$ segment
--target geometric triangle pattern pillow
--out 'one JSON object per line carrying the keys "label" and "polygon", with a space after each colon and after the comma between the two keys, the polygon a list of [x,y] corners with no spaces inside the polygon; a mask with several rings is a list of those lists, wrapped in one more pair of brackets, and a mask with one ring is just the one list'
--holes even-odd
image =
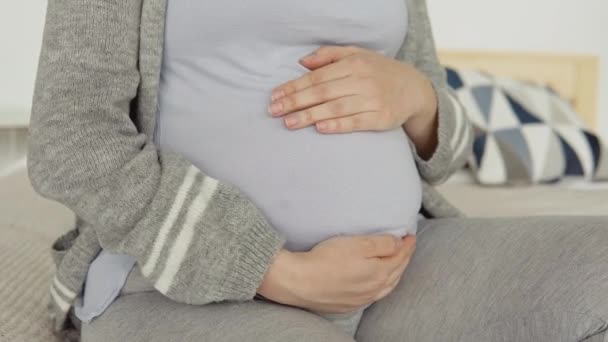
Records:
{"label": "geometric triangle pattern pillow", "polygon": [[475,135],[473,154],[469,159],[469,165],[479,183],[486,185],[516,185],[554,182],[568,176],[581,177],[590,181],[608,180],[608,144],[603,139],[586,128],[570,104],[549,88],[525,82],[491,76],[480,71],[470,70],[458,70],[447,68],[448,83],[454,90],[474,127]]}

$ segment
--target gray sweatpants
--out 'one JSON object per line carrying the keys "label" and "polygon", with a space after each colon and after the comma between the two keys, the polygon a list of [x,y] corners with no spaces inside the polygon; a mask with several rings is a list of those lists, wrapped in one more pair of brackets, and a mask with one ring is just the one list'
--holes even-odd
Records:
{"label": "gray sweatpants", "polygon": [[[418,342],[451,341],[557,342],[566,341],[608,342],[608,218],[571,218],[465,219],[431,220],[420,222],[417,251],[399,286],[388,296],[365,310],[356,335],[357,341],[371,342],[414,341]],[[352,342],[353,338],[328,320],[306,311],[261,300],[239,303],[221,303],[203,306],[193,306],[176,303],[153,291],[134,275],[129,280],[121,295],[102,316],[82,328],[83,342],[111,341],[173,341],[198,342],[205,341],[224,342],[257,341],[272,342],[287,341]]]}

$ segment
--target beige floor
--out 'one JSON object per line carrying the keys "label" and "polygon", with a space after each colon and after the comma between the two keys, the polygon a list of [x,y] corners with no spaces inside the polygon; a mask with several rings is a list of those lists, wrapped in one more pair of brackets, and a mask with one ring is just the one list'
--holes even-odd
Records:
{"label": "beige floor", "polygon": [[46,311],[49,281],[53,270],[49,252],[49,247],[53,239],[66,229],[73,219],[69,211],[58,204],[42,199],[34,194],[23,172],[0,179],[0,342],[41,342],[56,341],[50,331]]}

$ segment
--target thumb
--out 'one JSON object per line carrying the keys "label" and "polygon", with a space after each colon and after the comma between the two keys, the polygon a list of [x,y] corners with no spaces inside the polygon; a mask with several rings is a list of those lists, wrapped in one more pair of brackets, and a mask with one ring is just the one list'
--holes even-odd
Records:
{"label": "thumb", "polygon": [[327,65],[338,61],[354,54],[362,50],[356,47],[346,46],[323,46],[316,50],[312,53],[300,59],[300,64],[309,69],[310,70],[314,70]]}

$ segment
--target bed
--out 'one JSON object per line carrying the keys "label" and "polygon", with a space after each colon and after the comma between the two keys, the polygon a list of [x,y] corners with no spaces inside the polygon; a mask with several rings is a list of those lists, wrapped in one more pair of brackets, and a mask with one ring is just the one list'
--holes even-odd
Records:
{"label": "bed", "polygon": [[[73,216],[65,207],[38,197],[31,188],[25,171],[22,167],[0,180],[0,342],[20,341],[55,341],[47,321],[45,307],[49,282],[53,270],[50,255],[47,251],[53,239],[66,230],[71,224]],[[570,215],[602,215],[608,212],[608,185],[596,184],[591,185],[573,181],[564,182],[558,185],[548,185],[523,188],[482,187],[476,184],[464,170],[439,187],[440,191],[467,215],[474,216]],[[498,75],[529,79],[549,84],[572,102],[590,127],[594,127],[596,117],[598,61],[596,57],[580,56],[449,51],[441,53],[441,59],[447,65],[465,68],[480,68]]]}
{"label": "bed", "polygon": [[[606,215],[608,211],[608,183],[588,183],[575,179],[567,179],[557,184],[526,187],[485,187],[477,185],[468,171],[462,170],[451,178],[447,183],[439,187],[440,192],[466,214],[470,216],[572,215]],[[497,76],[506,77],[549,85],[572,104],[588,128],[597,128],[597,116],[599,61],[598,57],[583,55],[469,51],[442,51],[439,56],[443,64],[452,67],[462,69],[479,69]]]}

